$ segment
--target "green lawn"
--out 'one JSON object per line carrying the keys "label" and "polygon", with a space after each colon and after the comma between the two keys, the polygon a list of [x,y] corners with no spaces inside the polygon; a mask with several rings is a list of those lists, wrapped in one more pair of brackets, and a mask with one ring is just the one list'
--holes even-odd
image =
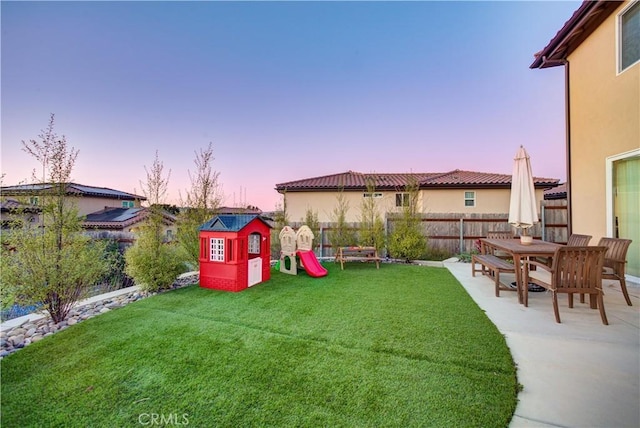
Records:
{"label": "green lawn", "polygon": [[271,280],[239,293],[220,292],[192,286],[148,298],[81,323],[34,344],[1,360],[1,407],[3,427],[49,426],[107,427],[150,426],[151,422],[198,427],[278,426],[379,427],[383,426],[504,427],[509,423],[517,401],[517,380],[513,361],[502,336],[450,273],[443,268],[383,264],[378,271],[373,264],[348,263],[344,271],[328,262],[329,276],[315,280],[302,273],[294,277],[273,271]]}

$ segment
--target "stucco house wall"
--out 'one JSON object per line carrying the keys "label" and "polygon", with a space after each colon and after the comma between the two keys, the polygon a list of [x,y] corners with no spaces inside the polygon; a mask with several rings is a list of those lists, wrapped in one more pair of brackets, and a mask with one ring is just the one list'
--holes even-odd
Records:
{"label": "stucco house wall", "polygon": [[[505,214],[509,212],[510,189],[436,189],[420,190],[418,200],[418,211],[422,213],[453,213],[486,214]],[[334,209],[337,209],[339,192],[333,191],[317,192],[290,192],[285,194],[287,211],[290,221],[297,222],[304,222],[308,209],[317,212],[319,222],[331,222]],[[347,222],[360,222],[364,191],[343,191],[342,193],[349,206],[346,218]],[[382,197],[376,199],[376,205],[382,217],[387,213],[401,213],[401,208],[395,206],[396,194],[403,192],[376,191],[376,193],[382,193]],[[468,190],[475,192],[476,206],[472,207],[466,206],[464,202],[465,194]],[[540,202],[544,199],[543,189],[537,189],[538,211],[540,213]]]}
{"label": "stucco house wall", "polygon": [[[568,178],[567,191],[570,216],[569,232],[593,235],[592,243],[597,243],[601,237],[625,238],[633,240],[627,254],[627,274],[640,279],[640,227],[638,202],[640,198],[637,178],[640,173],[640,57],[632,42],[638,35],[639,0],[613,1],[596,0],[583,2],[565,24],[542,50],[536,54],[531,68],[564,67],[565,73]],[[625,46],[627,57],[624,71],[620,60]],[[627,42],[623,42],[622,29],[626,31]]]}
{"label": "stucco house wall", "polygon": [[640,63],[633,66],[621,73],[617,73],[616,21],[621,10],[628,5],[624,2],[568,57],[570,68],[570,107],[571,159],[572,223],[574,233],[592,233],[596,242],[601,237],[608,236],[607,206],[606,171],[605,158],[640,149]]}

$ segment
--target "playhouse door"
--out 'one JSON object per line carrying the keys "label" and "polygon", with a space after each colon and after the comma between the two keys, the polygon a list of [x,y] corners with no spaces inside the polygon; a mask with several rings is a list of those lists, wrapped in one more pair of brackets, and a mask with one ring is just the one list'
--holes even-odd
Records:
{"label": "playhouse door", "polygon": [[248,287],[250,287],[261,282],[262,282],[262,259],[259,257],[248,260]]}

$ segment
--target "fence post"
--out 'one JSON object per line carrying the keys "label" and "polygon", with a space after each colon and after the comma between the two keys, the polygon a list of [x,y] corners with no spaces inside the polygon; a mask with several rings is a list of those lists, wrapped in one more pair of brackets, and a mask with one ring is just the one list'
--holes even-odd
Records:
{"label": "fence post", "polygon": [[319,243],[320,243],[319,247],[320,257],[324,257],[324,248],[323,244],[324,240],[324,231],[322,226],[320,226],[319,233]]}
{"label": "fence post", "polygon": [[460,254],[464,253],[464,219],[462,218],[460,218],[460,224],[459,243],[459,252]]}
{"label": "fence post", "polygon": [[542,227],[541,233],[541,237],[542,241],[546,241],[546,232],[545,234],[546,228],[545,208],[544,204],[541,204],[541,229]]}

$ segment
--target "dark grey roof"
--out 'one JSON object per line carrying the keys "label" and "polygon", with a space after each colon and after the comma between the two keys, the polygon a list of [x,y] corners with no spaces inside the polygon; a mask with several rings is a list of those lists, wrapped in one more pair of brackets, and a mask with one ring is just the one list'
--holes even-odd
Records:
{"label": "dark grey roof", "polygon": [[[74,183],[66,183],[66,194],[73,195],[99,197],[123,200],[136,200],[145,201],[146,197],[108,188],[91,186]],[[55,184],[49,183],[40,183],[36,184],[29,184],[10,186],[4,186],[0,188],[0,193],[7,195],[28,194],[47,192],[53,190]]]}
{"label": "dark grey roof", "polygon": [[[104,209],[87,215],[82,226],[88,229],[94,228],[103,229],[121,229],[143,221],[149,216],[149,209],[140,207],[136,208],[106,207]],[[176,217],[166,211],[162,211],[163,223],[168,225],[172,224],[176,221]]]}
{"label": "dark grey roof", "polygon": [[91,222],[125,222],[129,220],[138,216],[145,208],[111,208],[89,214],[86,217],[86,221]]}

